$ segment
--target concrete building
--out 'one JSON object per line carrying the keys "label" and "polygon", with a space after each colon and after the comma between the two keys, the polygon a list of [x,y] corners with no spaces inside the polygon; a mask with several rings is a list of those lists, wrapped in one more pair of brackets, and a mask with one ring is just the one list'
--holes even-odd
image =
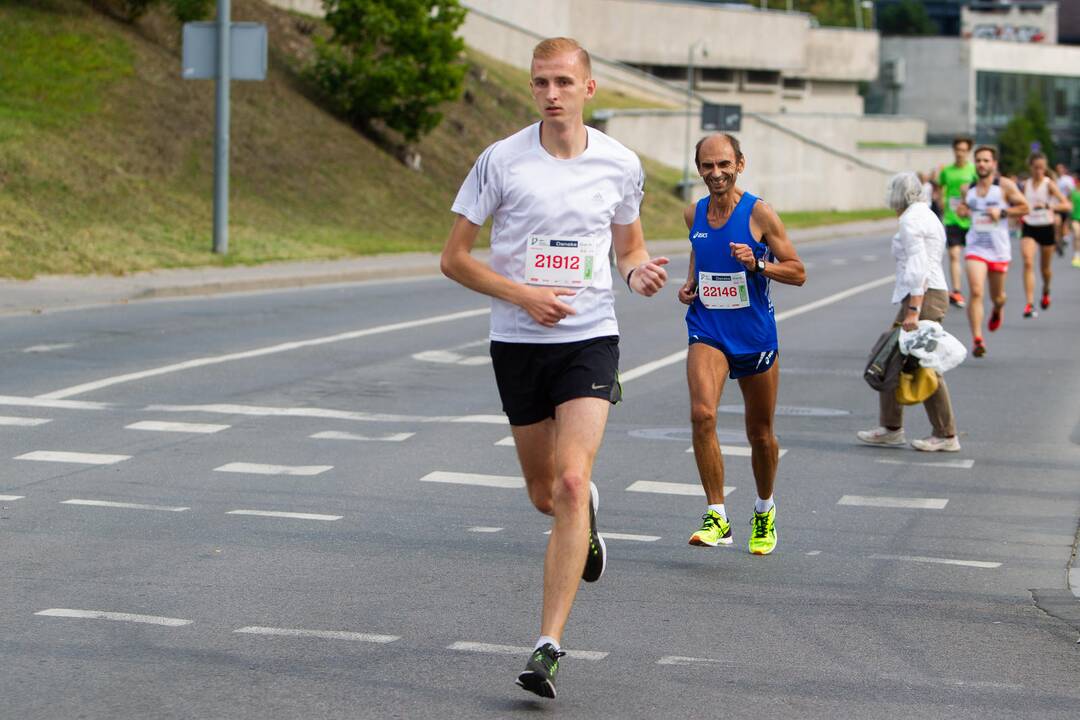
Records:
{"label": "concrete building", "polygon": [[935,37],[885,37],[881,49],[882,71],[880,80],[872,87],[868,105],[871,111],[917,116],[927,120],[930,142],[946,142],[957,134],[972,135],[978,142],[993,143],[1000,132],[1014,115],[1021,113],[1032,95],[1040,98],[1045,109],[1059,158],[1075,166],[1080,164],[1080,47],[994,40]]}

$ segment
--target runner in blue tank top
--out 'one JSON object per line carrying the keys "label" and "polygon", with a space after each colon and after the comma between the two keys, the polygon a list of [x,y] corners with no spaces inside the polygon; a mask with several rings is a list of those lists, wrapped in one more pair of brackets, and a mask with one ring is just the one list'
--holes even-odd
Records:
{"label": "runner in blue tank top", "polygon": [[716,432],[718,406],[726,377],[738,380],[746,408],[746,427],[758,496],[751,522],[749,552],[764,555],[772,552],[776,544],[774,484],[780,450],[772,428],[779,377],[777,333],[769,287],[771,281],[802,286],[806,272],[776,212],[759,198],[736,187],[737,178],[746,166],[737,139],[722,133],[703,138],[696,147],[695,163],[711,194],[684,210],[692,248],[688,277],[678,294],[680,301],[689,306],[686,314],[689,342],[687,365],[695,459],[708,504],[701,527],[690,537],[690,545],[713,547],[733,544],[732,533],[724,505],[724,467]]}

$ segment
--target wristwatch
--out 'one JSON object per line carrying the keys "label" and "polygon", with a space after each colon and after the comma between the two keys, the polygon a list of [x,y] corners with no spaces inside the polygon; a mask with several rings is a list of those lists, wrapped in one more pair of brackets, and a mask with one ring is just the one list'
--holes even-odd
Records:
{"label": "wristwatch", "polygon": [[764,259],[760,258],[755,260],[755,265],[752,271],[756,273],[760,273],[764,272],[766,264]]}

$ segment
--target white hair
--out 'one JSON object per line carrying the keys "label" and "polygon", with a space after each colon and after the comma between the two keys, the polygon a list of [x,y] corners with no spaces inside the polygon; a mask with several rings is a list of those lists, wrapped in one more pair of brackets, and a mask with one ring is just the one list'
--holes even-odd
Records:
{"label": "white hair", "polygon": [[915,173],[909,171],[896,174],[890,179],[886,196],[888,206],[895,211],[902,212],[914,203],[923,200],[923,191],[922,184]]}

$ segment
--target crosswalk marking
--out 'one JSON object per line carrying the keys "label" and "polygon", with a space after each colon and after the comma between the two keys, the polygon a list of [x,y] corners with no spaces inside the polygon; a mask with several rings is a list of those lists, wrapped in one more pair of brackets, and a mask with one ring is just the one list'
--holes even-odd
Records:
{"label": "crosswalk marking", "polygon": [[480,533],[494,533],[501,532],[504,528],[500,527],[482,526],[475,526],[467,528],[469,532]]}
{"label": "crosswalk marking", "polygon": [[53,608],[33,613],[38,616],[89,619],[97,619],[159,625],[173,627],[190,625],[193,621],[183,619],[106,611],[72,609],[64,608]]}
{"label": "crosswalk marking", "polygon": [[[678,483],[654,481],[636,481],[625,489],[629,492],[656,493],[663,494],[698,496],[705,497],[705,491],[699,483]],[[725,485],[724,492],[725,497],[737,488]]]}
{"label": "crosswalk marking", "polygon": [[[662,536],[658,536],[635,534],[619,533],[615,532],[601,531],[600,533],[605,540],[618,540],[644,542],[654,542],[660,540]],[[543,533],[550,536],[550,530]]]}
{"label": "crosswalk marking", "polygon": [[357,441],[386,442],[402,442],[414,436],[416,434],[411,432],[393,433],[380,436],[371,436],[353,433],[337,431],[322,431],[310,435],[309,438],[314,439],[323,439]]}
{"label": "crosswalk marking", "polygon": [[[498,654],[527,656],[533,652],[533,648],[522,646],[512,646],[466,641],[457,641],[446,647],[449,650]],[[581,650],[568,650],[564,648],[567,657],[574,659],[597,661],[607,657],[607,652]]]}
{"label": "crosswalk marking", "polygon": [[508,425],[508,419],[503,415],[432,416],[373,413],[309,407],[273,407],[218,403],[217,404],[187,405],[155,404],[144,408],[146,412],[199,413],[261,417],[295,417],[329,419],[363,422],[409,423],[467,423]]}
{"label": "crosswalk marking", "polygon": [[32,427],[39,426],[51,422],[51,419],[41,418],[16,417],[8,416],[0,416],[0,426],[9,426]]}
{"label": "crosswalk marking", "polygon": [[75,409],[102,410],[114,407],[111,403],[51,399],[42,397],[25,397],[0,395],[0,405],[28,407],[36,407],[60,409]]}
{"label": "crosswalk marking", "polygon": [[985,569],[990,569],[999,568],[1002,563],[989,561],[975,561],[917,556],[874,554],[869,557],[873,560],[893,560],[923,563],[927,563],[951,565],[971,567]]}
{"label": "crosswalk marking", "polygon": [[230,425],[180,422],[152,421],[140,421],[125,426],[125,429],[148,431],[211,434],[228,429]]}
{"label": "crosswalk marking", "polygon": [[6,502],[9,501],[15,501],[26,498],[25,496],[13,495],[0,495],[0,501]]}
{"label": "crosswalk marking", "polygon": [[420,482],[426,482],[473,485],[502,488],[525,488],[524,478],[512,476],[491,475],[435,471],[421,478]]}
{"label": "crosswalk marking", "polygon": [[275,511],[270,511],[248,510],[238,509],[225,512],[227,515],[248,516],[279,518],[330,521],[340,520],[344,516],[336,515]]}
{"label": "crosswalk marking", "polygon": [[127,455],[86,453],[55,451],[34,451],[16,457],[13,459],[31,461],[97,465],[107,465],[121,462],[131,458]]}
{"label": "crosswalk marking", "polygon": [[509,447],[515,447],[516,445],[515,441],[512,435],[503,438],[496,442],[494,446]]}
{"label": "crosswalk marking", "polygon": [[909,461],[896,459],[882,458],[875,461],[880,464],[899,465],[908,465],[922,467],[948,468],[963,469],[971,469],[975,463],[974,459],[941,460],[939,461]]}
{"label": "crosswalk marking", "polygon": [[723,661],[715,659],[678,656],[664,656],[655,663],[658,665],[684,665],[707,664],[725,664]]}
{"label": "crosswalk marking", "polygon": [[183,512],[191,509],[188,507],[166,506],[132,503],[107,501],[84,499],[70,499],[61,502],[60,504],[98,507],[131,509],[152,510],[172,512]]}
{"label": "crosswalk marking", "polygon": [[343,631],[314,630],[255,626],[246,626],[233,631],[234,633],[275,636],[294,637],[308,637],[324,639],[332,639],[356,641],[383,644],[387,644],[399,640],[400,636]]}
{"label": "crosswalk marking", "polygon": [[844,495],[837,503],[837,505],[894,508],[925,509],[944,509],[948,502],[947,498],[917,498],[860,496],[852,495]]}
{"label": "crosswalk marking", "polygon": [[[752,450],[749,446],[733,445],[719,445],[722,455],[738,457],[752,457]],[[787,449],[781,448],[777,457],[782,457],[788,453]],[[693,453],[695,449],[691,446],[686,451],[686,453]]]}
{"label": "crosswalk marking", "polygon": [[334,466],[291,466],[238,462],[233,462],[213,469],[217,472],[268,475],[313,476],[332,470]]}

